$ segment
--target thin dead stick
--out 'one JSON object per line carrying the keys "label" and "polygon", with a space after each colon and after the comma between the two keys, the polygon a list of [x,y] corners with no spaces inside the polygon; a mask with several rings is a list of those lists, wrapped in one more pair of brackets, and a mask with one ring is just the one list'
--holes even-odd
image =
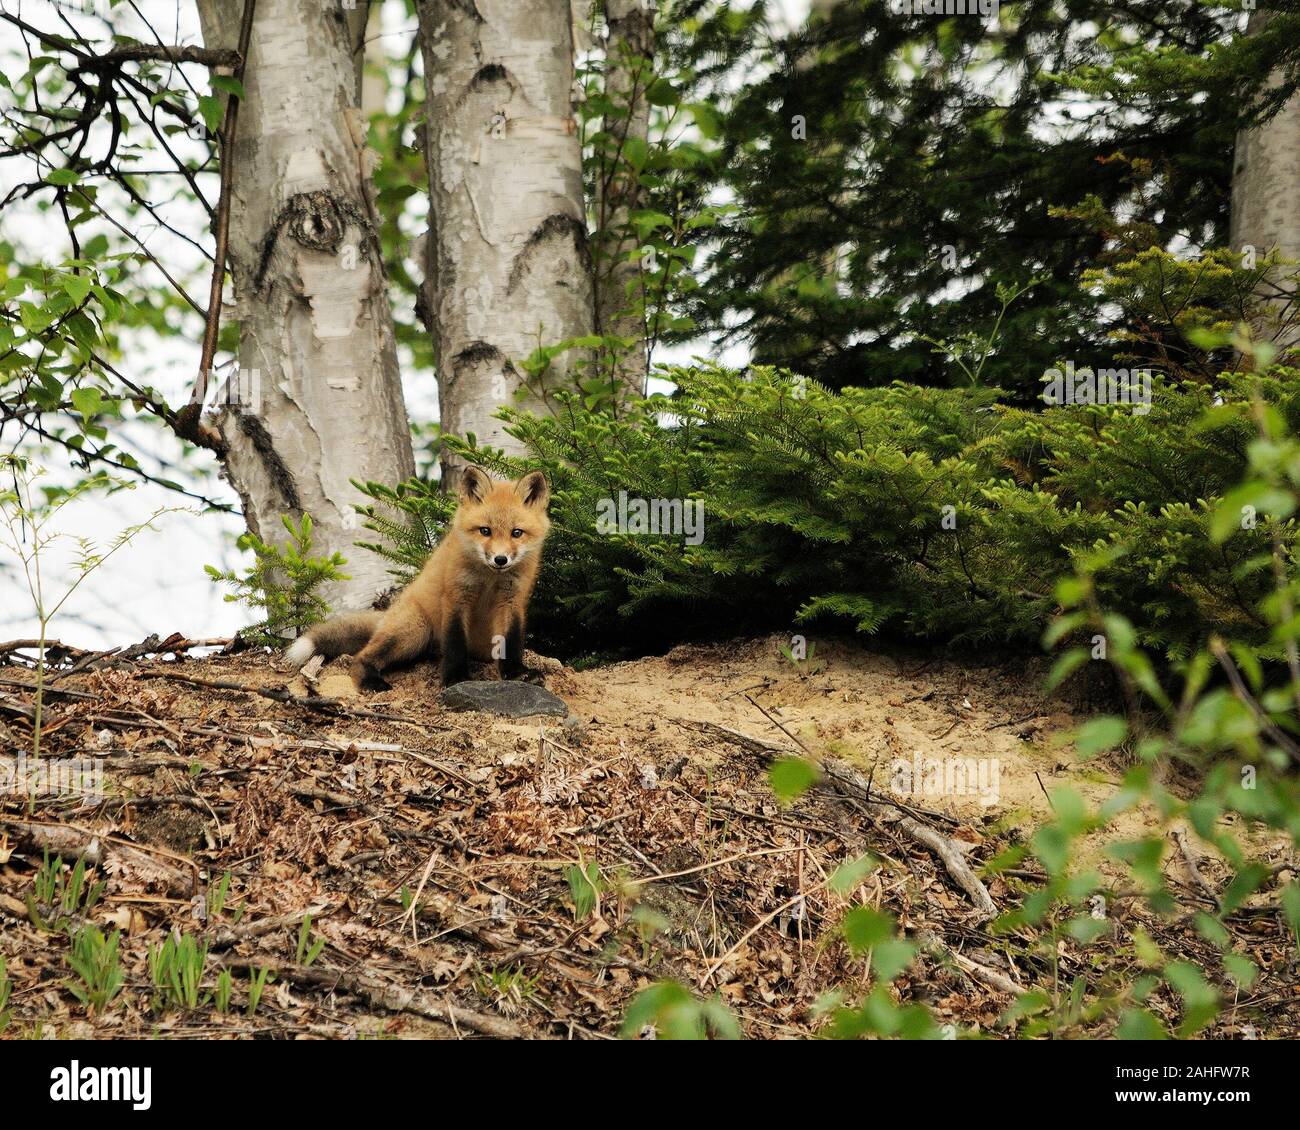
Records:
{"label": "thin dead stick", "polygon": [[[37,639],[16,639],[0,644],[0,656],[16,650],[38,650],[41,646],[41,641]],[[81,656],[89,653],[84,649],[57,641],[46,641],[45,648],[47,655],[52,652],[64,652]]]}
{"label": "thin dead stick", "polygon": [[749,695],[745,694],[745,699],[793,741],[811,757],[812,753],[805,743],[795,735],[783,724]]}
{"label": "thin dead stick", "polygon": [[1246,686],[1222,641],[1216,639],[1211,642],[1211,650],[1227,676],[1237,698],[1250,712],[1260,726],[1294,762],[1300,763],[1300,747],[1274,724]]}
{"label": "thin dead stick", "polygon": [[1027,714],[1000,722],[987,725],[985,729],[989,731],[1005,727],[1014,726],[1034,719],[1039,717],[1039,712],[1031,712]]}
{"label": "thin dead stick", "polygon": [[[799,854],[796,864],[796,888],[802,898],[804,882],[803,868],[804,864],[806,840],[806,833],[801,829],[799,835]],[[801,963],[803,958],[804,940],[803,933],[804,913],[800,913],[798,920],[798,945],[800,953]]]}
{"label": "thin dead stick", "polygon": [[[88,700],[100,700],[103,696],[86,692],[67,690],[47,685],[43,688],[44,694],[51,694],[70,698]],[[0,685],[11,687],[32,692],[36,690],[35,684],[16,680],[0,678]]]}
{"label": "thin dead stick", "polygon": [[[471,938],[488,948],[497,950],[514,949],[516,953],[528,953],[527,949],[516,948],[513,940],[482,927],[478,924],[489,919],[474,916],[446,895],[431,889],[423,903],[414,898],[411,905],[424,917],[432,917],[449,925],[425,941],[429,941],[448,933],[459,933]],[[484,883],[488,888],[495,890],[490,883]]]}
{"label": "thin dead stick", "polygon": [[395,752],[411,758],[452,778],[473,789],[482,789],[477,784],[445,764],[416,751],[399,747]]}
{"label": "thin dead stick", "polygon": [[682,877],[712,869],[732,862],[764,856],[780,854],[789,854],[803,851],[802,845],[793,847],[763,849],[751,852],[740,853],[718,860],[676,872],[655,875],[633,880],[632,883],[638,886],[664,880]]}
{"label": "thin dead stick", "polygon": [[320,789],[304,783],[300,783],[289,786],[289,792],[301,799],[319,801],[343,808],[361,807],[365,801],[357,797],[331,790]]}
{"label": "thin dead stick", "polygon": [[420,898],[436,860],[440,854],[439,849],[435,848],[430,855],[413,896],[401,922],[403,929],[409,918],[413,940],[419,942],[415,921]]}
{"label": "thin dead stick", "polygon": [[[233,182],[234,145],[237,132],[240,97],[233,89],[228,93],[225,117],[221,134],[220,189],[214,232],[215,247],[206,322],[197,382],[190,401],[176,414],[176,429],[182,437],[219,451],[224,450],[224,443],[219,434],[201,422],[203,395],[215,356],[220,326],[221,304],[228,246],[229,222]],[[244,0],[237,51],[238,61],[234,68],[234,78],[242,87],[257,0]]]}
{"label": "thin dead stick", "polygon": [[1039,773],[1035,769],[1034,774],[1041,791],[1048,803],[1050,809],[1055,813],[1055,806],[1051,798]]}
{"label": "thin dead stick", "polygon": [[260,919],[254,922],[216,930],[209,939],[209,948],[213,950],[226,949],[243,941],[282,929],[297,928],[308,915],[315,921],[336,909],[335,905],[327,902],[315,904],[302,911]]}
{"label": "thin dead stick", "polygon": [[756,923],[720,958],[708,969],[698,982],[702,989],[718,970],[757,932],[787,910],[806,899],[807,895],[814,894],[827,885],[825,880],[806,893],[800,892],[763,917]]}
{"label": "thin dead stick", "polygon": [[165,896],[155,896],[120,894],[105,894],[102,898],[103,903],[157,905],[164,906],[169,905],[189,907],[193,905],[192,900]]}

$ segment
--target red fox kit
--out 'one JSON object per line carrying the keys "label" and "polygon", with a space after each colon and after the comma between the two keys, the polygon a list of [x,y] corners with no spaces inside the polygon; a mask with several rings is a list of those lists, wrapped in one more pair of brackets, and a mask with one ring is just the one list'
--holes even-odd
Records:
{"label": "red fox kit", "polygon": [[403,591],[388,610],[340,616],[311,628],[288,649],[285,659],[300,667],[317,652],[329,657],[355,653],[354,676],[360,686],[372,689],[387,687],[381,675],[386,669],[429,653],[436,646],[441,658],[441,675],[444,686],[468,679],[469,659],[496,660],[502,679],[524,676],[523,654],[525,615],[540,565],[543,542],[549,529],[549,485],[542,471],[530,472],[515,483],[494,481],[478,467],[464,467],[459,483],[459,503],[448,530],[415,579]]}

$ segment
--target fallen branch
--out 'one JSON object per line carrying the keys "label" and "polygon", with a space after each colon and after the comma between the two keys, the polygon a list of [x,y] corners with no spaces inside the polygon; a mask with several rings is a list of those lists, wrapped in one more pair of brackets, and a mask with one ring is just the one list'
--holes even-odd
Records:
{"label": "fallen branch", "polygon": [[[973,872],[965,860],[966,845],[942,833],[901,809],[875,797],[867,781],[857,770],[841,759],[827,756],[817,760],[823,774],[843,792],[863,805],[882,823],[891,824],[931,851],[941,860],[952,879],[967,895],[985,918],[996,917],[998,909],[981,880]],[[793,756],[792,751],[764,739],[754,737],[728,727],[707,721],[677,719],[680,724],[717,734],[760,756],[769,764],[779,757]]]}
{"label": "fallen branch", "polygon": [[153,633],[138,644],[96,652],[87,652],[73,665],[50,675],[51,681],[64,679],[87,668],[102,669],[149,656],[167,654],[179,654],[198,647],[224,646],[231,642],[229,638],[190,640],[180,633],[173,633],[164,639]]}
{"label": "fallen branch", "polygon": [[343,716],[361,717],[403,722],[425,728],[419,721],[397,714],[351,706],[342,700],[316,695],[297,696],[282,688],[257,687],[226,680],[208,680],[169,671],[137,671],[138,678],[159,678],[212,689],[238,692],[262,697],[277,702],[301,706],[307,709]]}
{"label": "fallen branch", "polygon": [[337,908],[329,903],[319,903],[297,912],[264,918],[236,926],[216,929],[208,937],[209,950],[227,949],[244,941],[283,929],[296,929],[309,915],[314,921]]}
{"label": "fallen branch", "polygon": [[463,1008],[422,989],[404,987],[368,974],[284,964],[265,955],[225,959],[221,964],[239,968],[265,968],[282,981],[305,987],[341,990],[360,997],[373,1007],[399,1013],[410,1013],[498,1039],[551,1039],[548,1035],[524,1027],[505,1018]]}
{"label": "fallen branch", "polygon": [[1220,906],[1218,893],[1200,870],[1196,851],[1189,841],[1185,827],[1176,826],[1171,829],[1171,833],[1182,855],[1191,876],[1199,887],[1216,907]]}
{"label": "fallen branch", "polygon": [[73,825],[41,823],[0,816],[0,828],[9,834],[21,849],[45,852],[70,860],[81,858],[94,865],[111,864],[124,865],[142,871],[143,877],[164,882],[169,891],[192,891],[195,885],[194,876],[140,848],[115,838]]}
{"label": "fallen branch", "polygon": [[944,835],[935,829],[901,813],[893,813],[883,818],[905,832],[912,838],[928,848],[942,860],[949,874],[986,918],[997,917],[998,909],[981,880],[971,870],[964,857],[964,852],[972,846]]}
{"label": "fallen branch", "polygon": [[305,800],[321,802],[344,808],[358,807],[365,803],[361,798],[330,790],[323,789],[303,783],[289,786],[289,790],[293,795]]}
{"label": "fallen branch", "polygon": [[925,951],[935,956],[951,960],[964,972],[974,979],[997,991],[1017,996],[1024,992],[1025,988],[998,971],[977,962],[953,949],[932,932],[924,930],[917,930],[914,935]]}
{"label": "fallen branch", "polygon": [[[38,639],[16,639],[0,644],[0,656],[19,650],[40,650],[42,646],[42,641]],[[50,653],[58,653],[78,656],[87,654],[86,650],[54,640],[45,640],[43,647],[48,660]]]}
{"label": "fallen branch", "polygon": [[34,721],[35,715],[35,708],[6,695],[0,693],[0,710],[13,715]]}
{"label": "fallen branch", "polygon": [[[61,689],[47,684],[43,688],[43,694],[48,695],[57,695],[63,697],[86,700],[98,700],[103,696],[87,692]],[[37,688],[34,683],[10,679],[0,678],[0,685],[24,690],[34,694]]]}

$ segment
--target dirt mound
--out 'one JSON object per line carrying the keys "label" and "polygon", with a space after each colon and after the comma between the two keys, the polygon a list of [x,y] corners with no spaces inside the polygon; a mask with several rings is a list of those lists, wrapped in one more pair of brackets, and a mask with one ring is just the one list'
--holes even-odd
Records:
{"label": "dirt mound", "polygon": [[[1066,783],[1096,804],[1115,791],[1120,775],[1102,766],[1083,770],[1051,740],[1073,720],[1036,694],[1037,672],[907,661],[831,645],[799,664],[782,657],[773,639],[711,646],[580,672],[531,657],[572,711],[570,718],[510,720],[441,710],[431,667],[399,672],[385,694],[356,696],[337,662],[306,680],[261,655],[141,660],[60,677],[47,700],[43,751],[52,758],[103,759],[103,798],[0,805],[0,947],[12,985],[10,1035],[500,1035],[615,1036],[637,992],[671,978],[702,999],[717,994],[747,1036],[806,1036],[823,1028],[826,993],[859,1000],[871,987],[867,963],[841,936],[845,915],[861,904],[889,912],[919,952],[889,990],[898,1002],[925,1001],[939,1022],[996,1035],[1015,1031],[999,1021],[1017,991],[1065,985],[1103,960],[1111,979],[1137,976],[1133,936],[1140,930],[1194,960],[1203,944],[1190,924],[1199,882],[1216,882],[1216,861],[1202,857],[1196,880],[1176,851],[1168,858],[1171,884],[1189,900],[1182,918],[1155,919],[1138,899],[1116,902],[1109,943],[1090,948],[1060,939],[1053,955],[1032,931],[990,932],[991,914],[1012,908],[1043,879],[1032,862],[993,876],[981,866],[1051,814],[1051,790]],[[93,1013],[72,994],[68,935],[85,922],[120,930],[121,991]],[[156,986],[147,955],[172,931],[195,936],[208,950],[199,1007],[182,1007]],[[1267,974],[1273,933],[1258,931],[1256,995],[1217,1022],[1223,1036],[1247,1020],[1276,1034],[1296,1031],[1297,1000]],[[103,896],[59,909],[40,899],[45,848],[67,860],[86,854]],[[12,752],[30,745],[30,674],[11,667],[1,687],[0,742]],[[810,755],[823,764],[822,782],[786,807],[768,784],[773,762]],[[272,971],[256,1010],[247,1004],[254,970]],[[1126,816],[1134,834],[1157,822],[1139,809]],[[228,1010],[220,1011],[222,970],[231,972]],[[1148,1005],[1174,1013],[1176,1000]]]}

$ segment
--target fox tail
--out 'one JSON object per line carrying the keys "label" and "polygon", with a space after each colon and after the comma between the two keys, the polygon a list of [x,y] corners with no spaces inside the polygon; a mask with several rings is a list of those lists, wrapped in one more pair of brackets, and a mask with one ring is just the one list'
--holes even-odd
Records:
{"label": "fox tail", "polygon": [[374,611],[341,615],[314,626],[297,639],[285,652],[286,661],[296,667],[302,667],[317,653],[329,658],[345,654],[356,654],[368,643],[383,616],[381,612]]}

